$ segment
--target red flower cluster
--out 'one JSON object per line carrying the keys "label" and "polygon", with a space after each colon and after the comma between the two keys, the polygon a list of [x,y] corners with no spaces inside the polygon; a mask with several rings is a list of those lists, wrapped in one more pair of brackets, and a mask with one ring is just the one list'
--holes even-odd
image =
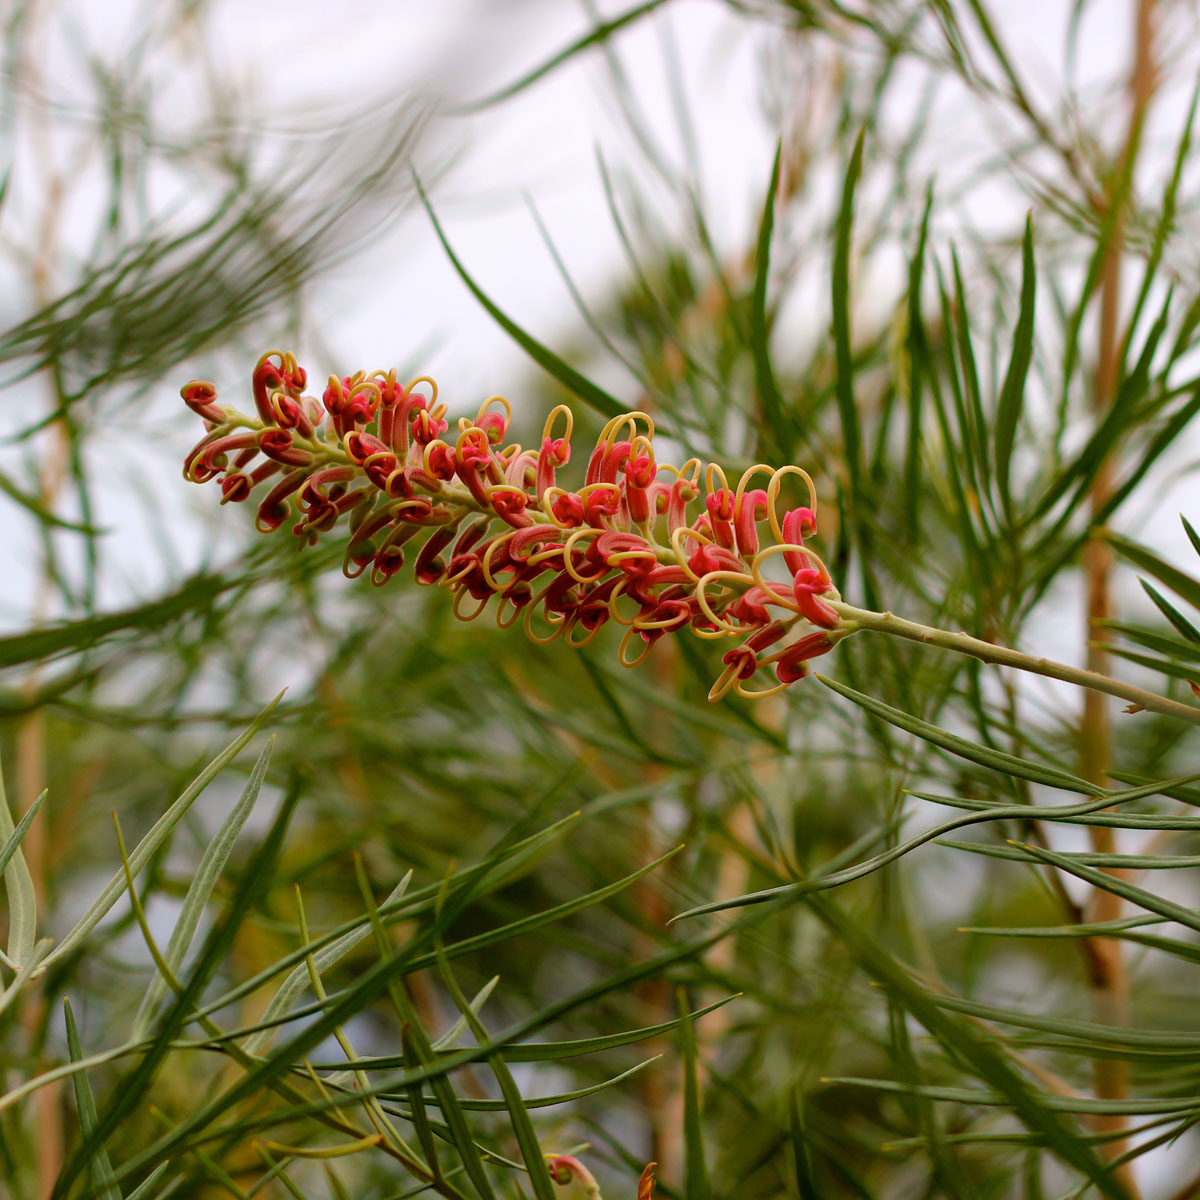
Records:
{"label": "red flower cluster", "polygon": [[[224,501],[244,502],[261,483],[274,482],[258,503],[257,528],[274,531],[298,511],[293,533],[311,544],[346,515],[351,533],[342,568],[351,579],[367,573],[377,586],[389,581],[414,549],[416,581],[450,588],[457,617],[473,620],[494,600],[501,627],[522,619],[526,633],[541,644],[562,636],[572,645],[586,645],[609,620],[627,628],[618,653],[624,666],[641,663],[659,637],[686,628],[701,638],[738,640],[709,695],[715,701],[731,689],[751,698],[772,694],[808,673],[808,662],[851,632],[828,602],[840,599],[823,562],[805,542],[816,533],[816,497],[811,478],[799,467],[752,466],[732,489],[721,467],[692,458],[680,468],[655,460],[651,417],[635,411],[610,420],[592,451],[582,485],[573,491],[558,485],[557,472],[571,460],[572,412],[562,405],[549,414],[538,449],[504,444],[512,410],[501,396],[486,400],[474,420],[460,418],[452,439],[435,383],[423,375],[401,386],[394,371],[330,379],[320,401],[303,393],[308,379],[291,355],[272,352],[260,359],[251,380],[257,418],[218,404],[214,386],[195,380],[181,389],[184,400],[206,423],[207,434],[187,456],[183,474],[196,483],[218,478]],[[780,487],[788,474],[802,478],[810,505],[779,512]],[[763,667],[772,667],[777,683],[763,690],[745,686]],[[768,579],[764,570],[776,556],[786,569],[786,580]]]}

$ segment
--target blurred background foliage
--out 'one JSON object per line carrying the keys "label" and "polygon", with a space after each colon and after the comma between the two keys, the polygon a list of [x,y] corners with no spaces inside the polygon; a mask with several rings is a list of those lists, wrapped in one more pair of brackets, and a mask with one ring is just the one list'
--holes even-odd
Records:
{"label": "blurred background foliage", "polygon": [[[1197,326],[1194,5],[1168,0],[1041,6],[1047,56],[1028,64],[1010,46],[1007,6],[949,2],[653,4],[572,12],[572,33],[541,58],[521,47],[547,5],[480,6],[445,41],[460,68],[435,80],[327,46],[336,95],[263,112],[267,83],[295,66],[268,35],[239,71],[219,5],[131,5],[110,25],[79,4],[11,5],[4,14],[0,504],[4,504],[0,741],[13,820],[49,791],[7,869],[10,960],[31,962],[33,929],[67,947],[32,975],[4,967],[0,1015],[0,1187],[15,1197],[555,1195],[538,1154],[577,1151],[610,1197],[633,1196],[641,1166],[655,1160],[666,1198],[1196,1196],[1199,1108],[1195,786],[1146,788],[1112,819],[1046,820],[1032,809],[1196,771],[1188,727],[1150,713],[1110,715],[1067,687],[871,634],[843,643],[824,669],[847,687],[923,723],[917,733],[808,679],[775,701],[707,703],[716,656],[682,639],[663,639],[639,671],[622,670],[610,630],[580,652],[452,618],[446,598],[399,576],[382,590],[340,578],[338,547],[304,550],[189,492],[177,466],[200,426],[175,397],[189,376],[211,377],[234,403],[264,348],[296,348],[311,375],[474,356],[469,335],[438,327],[427,346],[393,331],[368,362],[348,361],[329,307],[364,299],[382,311],[423,286],[405,275],[405,255],[443,249],[413,187],[419,175],[460,270],[535,360],[505,383],[526,444],[563,399],[594,433],[604,392],[651,413],[677,447],[739,470],[757,461],[805,465],[822,495],[821,547],[847,600],[1125,676],[1183,701],[1196,674],[1196,565],[1173,512],[1196,513]],[[552,330],[515,325],[507,292],[459,246],[473,146],[572,73],[601,94],[618,137],[598,154],[591,186],[607,210],[613,253],[603,279],[577,283],[548,223],[543,256],[517,265],[564,305]],[[714,176],[685,34],[700,19],[755,62],[759,176]],[[864,863],[949,813],[1031,805],[901,857],[853,882],[669,924],[680,912]],[[348,921],[362,937],[295,994],[292,1019],[248,1044],[287,972]],[[161,839],[154,823],[233,737],[245,745]],[[119,885],[104,919],[73,945],[67,936],[111,877]],[[131,850],[149,833],[131,904],[111,812]],[[1047,786],[1047,764],[1083,777],[1077,797]],[[947,748],[939,727],[992,755],[989,766]],[[723,185],[750,203],[739,223],[711,193]],[[148,939],[166,956],[181,991],[160,986]],[[373,1063],[350,1091],[348,1047]],[[515,160],[504,186],[540,191]],[[664,92],[646,100],[647,52]],[[406,898],[373,916],[411,870]],[[476,1026],[459,1007],[485,991]]]}

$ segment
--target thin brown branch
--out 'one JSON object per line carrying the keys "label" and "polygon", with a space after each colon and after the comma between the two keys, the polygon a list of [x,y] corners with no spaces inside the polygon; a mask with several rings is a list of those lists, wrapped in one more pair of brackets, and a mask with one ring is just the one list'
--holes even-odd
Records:
{"label": "thin brown branch", "polygon": [[[1111,241],[1102,267],[1097,357],[1092,404],[1096,421],[1101,421],[1114,400],[1123,339],[1119,334],[1123,214],[1115,213]],[[1115,193],[1123,177],[1132,177],[1131,157],[1136,151],[1140,131],[1157,83],[1153,44],[1155,0],[1136,0],[1134,57],[1129,82],[1130,111],[1124,145],[1114,169],[1107,204],[1119,203]],[[1092,538],[1084,551],[1084,564],[1088,637],[1087,668],[1106,675],[1111,668],[1110,635],[1104,623],[1112,616],[1111,577],[1113,562],[1111,549],[1101,538]],[[1119,1027],[1128,1023],[1129,979],[1120,939],[1095,939],[1091,944],[1089,980],[1094,1020]],[[1105,786],[1112,753],[1112,732],[1108,698],[1096,691],[1085,692],[1080,738],[1081,775],[1098,786]],[[1123,1100],[1128,1094],[1128,1064],[1120,1060],[1100,1058],[1095,1061],[1094,1080],[1098,1098]],[[1103,463],[1088,497],[1093,516],[1100,513],[1112,495],[1116,470],[1115,455]],[[1119,895],[1098,887],[1090,899],[1088,921],[1105,922],[1119,919],[1123,906]],[[1100,854],[1116,851],[1115,830],[1102,826],[1090,827],[1093,849]],[[1127,1128],[1125,1117],[1098,1116],[1093,1123],[1098,1132],[1114,1132]],[[1111,1160],[1124,1155],[1129,1148],[1126,1138],[1101,1143],[1101,1152]],[[1133,1196],[1138,1194],[1128,1162],[1117,1169],[1124,1184]]]}

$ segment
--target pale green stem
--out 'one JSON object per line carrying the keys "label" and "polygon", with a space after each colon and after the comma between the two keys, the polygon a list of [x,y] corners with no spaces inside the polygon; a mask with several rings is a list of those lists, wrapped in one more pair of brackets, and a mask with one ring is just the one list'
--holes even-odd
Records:
{"label": "pale green stem", "polygon": [[980,640],[962,632],[952,632],[923,625],[893,615],[861,609],[843,602],[822,598],[845,621],[847,631],[869,630],[957,652],[991,664],[1011,667],[1067,682],[1125,700],[1138,708],[1157,712],[1200,726],[1200,707],[1180,703],[1095,672],[1073,667]]}

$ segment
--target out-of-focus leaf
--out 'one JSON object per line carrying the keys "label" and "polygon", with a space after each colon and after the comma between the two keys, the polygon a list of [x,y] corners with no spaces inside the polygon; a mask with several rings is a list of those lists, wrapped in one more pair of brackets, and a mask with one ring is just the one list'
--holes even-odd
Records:
{"label": "out-of-focus leaf", "polygon": [[452,248],[418,179],[416,186],[440,242],[456,271],[467,287],[493,318],[538,364],[568,390],[602,414],[610,418],[620,414],[626,410],[617,400],[573,368],[560,357],[517,325],[490,300],[466,270]]}
{"label": "out-of-focus leaf", "polygon": [[854,390],[853,371],[853,350],[850,325],[850,267],[855,190],[862,170],[865,130],[859,132],[845,173],[840,212],[837,220],[832,279],[832,306],[836,367],[836,393],[841,424],[845,459],[852,491],[856,496],[860,492],[863,469],[862,456],[862,440]]}
{"label": "out-of-focus leaf", "polygon": [[[130,1111],[140,1104],[184,1023],[191,1017],[202,991],[230,949],[234,936],[270,886],[276,861],[299,794],[293,786],[285,796],[272,823],[231,898],[225,914],[207,936],[181,992],[159,1022],[154,1039],[135,1068],[116,1087],[95,1128],[83,1140],[81,1147],[68,1161],[59,1176],[51,1200],[62,1200],[98,1145],[102,1145]],[[273,709],[278,697],[262,714],[242,739],[248,740]],[[213,763],[228,761],[240,748],[241,738]],[[125,874],[132,879],[135,851],[125,863]],[[118,1174],[119,1179],[132,1169],[127,1161]]]}
{"label": "out-of-focus leaf", "polygon": [[1023,267],[1020,306],[1009,362],[998,402],[995,432],[995,473],[1005,511],[1011,513],[1010,472],[1011,459],[1023,404],[1026,381],[1033,351],[1034,317],[1036,290],[1036,270],[1034,261],[1032,215],[1027,217],[1023,244]]}
{"label": "out-of-focus leaf", "polygon": [[1162,614],[1179,633],[1190,642],[1200,644],[1200,631],[1184,615],[1150,584],[1144,580],[1139,580],[1144,590]]}
{"label": "out-of-focus leaf", "polygon": [[[100,1200],[121,1200],[121,1192],[116,1184],[107,1150],[102,1143],[97,1146],[89,1164],[93,1183]],[[76,1105],[81,1131],[85,1138],[91,1135],[97,1124],[96,1104],[86,1072],[81,1070],[75,1073],[72,1078],[76,1100]],[[73,1062],[78,1062],[83,1056],[76,1023],[69,999],[64,998],[64,1013],[66,1028],[68,1055]]]}
{"label": "out-of-focus leaf", "polygon": [[767,295],[772,237],[782,155],[782,142],[778,142],[760,221],[755,256],[755,274],[750,313],[750,339],[754,362],[757,388],[767,426],[772,431],[782,431],[784,418],[783,401],[772,365],[769,343],[767,315]]}
{"label": "out-of-focus leaf", "polygon": [[3,772],[0,768],[0,835],[7,858],[3,873],[8,904],[8,918],[9,928],[7,961],[17,970],[29,960],[36,941],[37,917],[37,897],[31,873],[19,845],[40,806],[41,796],[23,817],[19,831],[14,825],[6,794]]}
{"label": "out-of-focus leaf", "polygon": [[[208,785],[237,755],[253,738],[266,722],[282,697],[281,692],[255,719],[249,727],[204,768],[152,827],[129,855],[129,868],[134,875],[144,866]],[[56,946],[47,959],[48,963],[62,959],[86,938],[127,888],[124,872],[118,872],[75,925]]]}
{"label": "out-of-focus leaf", "polygon": [[131,630],[157,629],[171,622],[205,611],[217,596],[237,586],[241,581],[227,576],[199,575],[184,583],[174,594],[149,604],[105,615],[90,617],[0,639],[0,668],[41,661],[56,655],[87,649],[115,633]]}
{"label": "out-of-focus leaf", "polygon": [[1111,530],[1105,529],[1098,532],[1116,553],[1151,575],[1176,593],[1194,607],[1200,610],[1200,582],[1166,562],[1144,547]]}
{"label": "out-of-focus leaf", "polygon": [[[164,962],[174,975],[178,973],[205,908],[232,851],[235,842],[254,806],[270,760],[273,743],[273,738],[264,748],[253,768],[244,791],[205,850],[188,890],[164,954]],[[156,974],[152,979],[134,1019],[131,1035],[132,1040],[140,1040],[147,1032],[154,1018],[156,1009],[168,993],[168,984],[161,974]]]}
{"label": "out-of-focus leaf", "polygon": [[1048,786],[1086,794],[1098,794],[1095,786],[1076,776],[1053,767],[1032,763],[1003,752],[978,745],[875,699],[828,677],[816,675],[817,679],[826,687],[883,720],[953,754],[998,772]]}
{"label": "out-of-focus leaf", "polygon": [[615,34],[664,4],[667,0],[649,0],[611,19],[597,23],[590,33],[578,39],[539,66],[512,83],[480,99],[455,108],[456,113],[467,114],[497,104],[514,96],[588,49],[603,44]]}
{"label": "out-of-focus leaf", "polygon": [[712,1190],[706,1159],[698,1077],[698,1051],[685,995],[680,990],[676,996],[679,1024],[682,1063],[684,1075],[684,1149],[685,1193],[689,1200],[711,1200]]}
{"label": "out-of-focus leaf", "polygon": [[852,919],[825,897],[813,896],[806,902],[817,917],[848,948],[860,965],[974,1074],[1003,1098],[1002,1102],[1027,1128],[1044,1136],[1047,1146],[1061,1159],[1089,1179],[1102,1194],[1116,1200],[1129,1200],[1128,1194],[1072,1126],[1063,1119],[1055,1098],[1037,1093],[996,1042],[970,1023],[953,1018],[935,1000],[867,930],[861,922]]}
{"label": "out-of-focus leaf", "polygon": [[4,474],[0,472],[0,491],[33,515],[41,525],[84,534],[91,536],[96,536],[103,532],[89,525],[70,521],[58,516],[49,509],[38,498],[23,491],[10,479]]}

